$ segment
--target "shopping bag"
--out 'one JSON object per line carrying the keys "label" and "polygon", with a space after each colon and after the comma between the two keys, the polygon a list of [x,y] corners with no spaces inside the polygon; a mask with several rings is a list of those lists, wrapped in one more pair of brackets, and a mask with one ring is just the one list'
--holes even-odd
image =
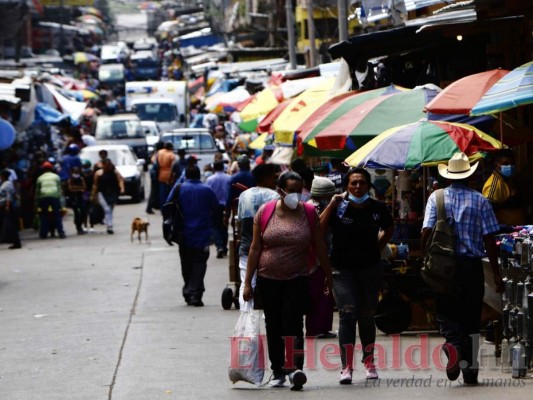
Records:
{"label": "shopping bag", "polygon": [[253,309],[249,302],[246,302],[243,310],[241,310],[239,318],[235,327],[234,335],[230,338],[231,342],[229,377],[232,382],[243,381],[257,385],[261,385],[264,375],[265,366],[264,363],[264,349],[260,332],[261,312]]}

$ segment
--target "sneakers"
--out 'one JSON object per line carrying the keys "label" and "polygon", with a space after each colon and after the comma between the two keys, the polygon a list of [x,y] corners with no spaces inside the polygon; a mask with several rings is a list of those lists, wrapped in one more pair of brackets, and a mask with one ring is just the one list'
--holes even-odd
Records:
{"label": "sneakers", "polygon": [[278,374],[275,373],[273,377],[274,378],[269,381],[269,386],[272,387],[276,388],[277,387],[283,387],[286,381],[286,377],[285,374],[282,373]]}
{"label": "sneakers", "polygon": [[339,382],[341,384],[351,384],[352,382],[352,370],[348,365],[346,368],[341,371],[341,376]]}
{"label": "sneakers", "polygon": [[292,385],[291,389],[289,390],[295,391],[299,391],[303,389],[303,385],[307,382],[307,378],[304,372],[300,370],[297,370],[289,374],[289,380]]}
{"label": "sneakers", "polygon": [[224,252],[223,250],[219,250],[218,249],[216,258],[218,259],[222,259],[224,256]]}
{"label": "sneakers", "polygon": [[379,378],[375,365],[372,363],[365,363],[365,367],[364,367],[366,379],[377,379]]}

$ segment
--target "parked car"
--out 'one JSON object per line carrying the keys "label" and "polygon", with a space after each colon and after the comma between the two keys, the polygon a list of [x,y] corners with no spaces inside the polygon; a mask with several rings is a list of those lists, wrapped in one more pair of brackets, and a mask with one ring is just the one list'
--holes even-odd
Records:
{"label": "parked car", "polygon": [[160,139],[161,130],[158,124],[155,121],[143,120],[141,122],[146,138],[148,146],[148,154],[150,155],[154,152],[155,145]]}
{"label": "parked car", "polygon": [[161,134],[160,140],[164,142],[172,142],[176,154],[179,149],[184,149],[188,155],[194,155],[198,160],[198,166],[203,174],[204,166],[213,162],[215,154],[220,151],[216,145],[214,138],[207,129],[199,128],[183,128],[181,129],[175,129]]}
{"label": "parked car", "polygon": [[141,125],[140,120],[136,114],[130,113],[124,113],[111,116],[101,116],[97,118],[95,133],[95,138],[98,145],[117,144],[123,144],[131,146],[137,157],[141,159],[148,160],[148,146],[145,134]]}
{"label": "parked car", "polygon": [[113,162],[117,169],[124,179],[126,195],[131,196],[132,201],[139,202],[145,198],[145,178],[144,170],[145,160],[137,158],[130,146],[123,144],[111,144],[107,145],[88,146],[82,149],[80,153],[80,158],[90,160],[93,165],[100,160],[99,151],[105,149],[108,153],[108,158]]}

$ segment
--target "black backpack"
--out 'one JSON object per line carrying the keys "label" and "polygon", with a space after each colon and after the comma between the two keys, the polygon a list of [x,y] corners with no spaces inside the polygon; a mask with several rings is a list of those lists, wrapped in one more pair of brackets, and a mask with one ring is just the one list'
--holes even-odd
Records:
{"label": "black backpack", "polygon": [[171,246],[175,243],[179,245],[181,243],[183,236],[183,230],[184,224],[183,215],[178,202],[181,185],[178,185],[174,191],[173,197],[162,206],[161,211],[163,219],[162,228],[164,240]]}
{"label": "black backpack", "polygon": [[436,191],[437,220],[428,241],[426,253],[421,271],[421,275],[425,282],[438,293],[444,293],[453,294],[455,287],[454,277],[456,260],[455,253],[455,245],[456,239],[454,229],[446,222],[446,214],[444,204],[444,191],[441,189]]}

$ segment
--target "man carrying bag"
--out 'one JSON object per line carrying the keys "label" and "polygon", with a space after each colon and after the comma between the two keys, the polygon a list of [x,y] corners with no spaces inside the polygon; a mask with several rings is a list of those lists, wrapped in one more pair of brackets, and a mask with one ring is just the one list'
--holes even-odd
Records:
{"label": "man carrying bag", "polygon": [[[456,381],[462,369],[464,385],[478,385],[478,368],[477,359],[479,343],[479,330],[484,289],[484,274],[481,259],[487,253],[493,272],[497,292],[501,293],[503,289],[502,279],[498,264],[497,250],[494,235],[499,229],[492,207],[486,198],[467,186],[468,179],[476,170],[478,163],[471,166],[465,153],[456,153],[449,162],[438,166],[439,174],[453,183],[444,190],[444,204],[448,223],[453,227],[455,234],[455,269],[453,277],[454,293],[436,293],[437,319],[441,333],[445,339],[443,350],[449,359],[446,369],[448,379]],[[432,230],[437,221],[436,192],[429,197],[426,208],[422,233],[422,251],[429,250],[428,245]]]}

